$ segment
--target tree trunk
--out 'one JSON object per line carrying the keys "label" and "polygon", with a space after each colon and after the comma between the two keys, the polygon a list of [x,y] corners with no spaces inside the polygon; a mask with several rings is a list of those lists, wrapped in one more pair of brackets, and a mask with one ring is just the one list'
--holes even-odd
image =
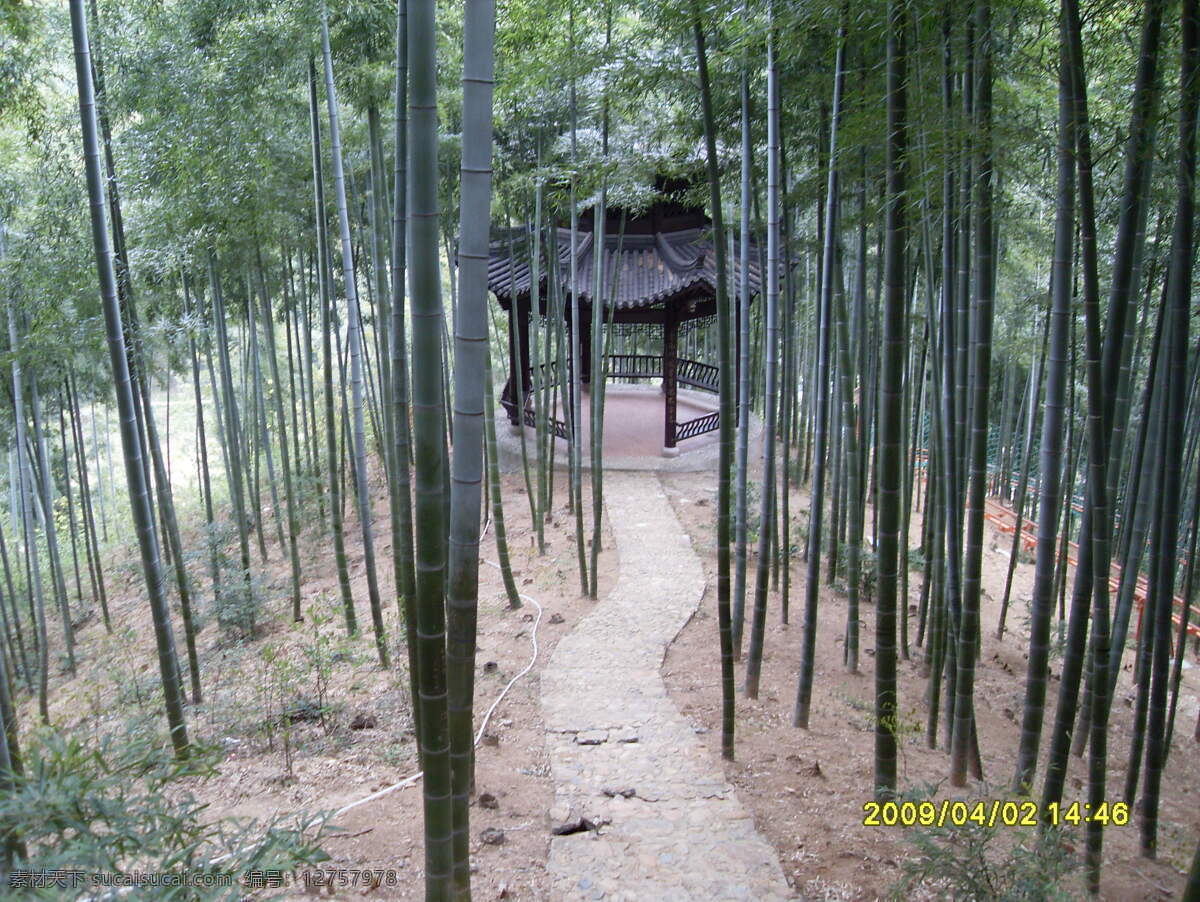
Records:
{"label": "tree trunk", "polygon": [[353,443],[352,466],[363,538],[364,568],[366,572],[369,599],[378,656],[383,667],[389,666],[387,645],[375,565],[372,507],[366,468],[366,448],[364,410],[363,340],[351,242],[349,215],[342,158],[341,134],[328,34],[327,22],[323,18],[322,31],[322,45],[327,103],[330,121],[330,136],[334,189],[340,227],[342,265],[347,306],[348,329],[347,340],[349,347],[353,424],[352,435]]}
{"label": "tree trunk", "polygon": [[897,753],[896,606],[907,601],[897,598],[898,537],[901,517],[900,504],[902,474],[901,439],[903,411],[901,395],[907,338],[905,270],[906,140],[906,11],[903,3],[889,0],[887,38],[887,104],[888,138],[886,146],[887,220],[884,262],[885,282],[880,373],[878,486],[879,496],[878,592],[875,631],[876,653],[875,696],[875,794],[881,801],[892,797],[896,791]]}
{"label": "tree trunk", "polygon": [[839,127],[842,116],[842,103],[846,24],[840,21],[835,62],[833,102],[829,138],[829,160],[824,210],[824,230],[819,309],[817,314],[818,348],[814,378],[816,385],[813,469],[810,507],[803,634],[797,692],[792,721],[794,726],[808,729],[816,648],[822,530],[828,443],[829,407],[830,327],[836,258],[839,198],[839,182],[837,165]]}
{"label": "tree trunk", "polygon": [[727,761],[734,757],[734,687],[733,654],[730,602],[730,470],[733,462],[734,422],[733,362],[731,358],[731,314],[728,290],[727,262],[711,87],[709,79],[704,33],[698,8],[693,5],[692,12],[704,128],[717,284],[715,297],[720,367],[719,385],[720,413],[717,528],[718,618],[722,681],[722,754]]}
{"label": "tree trunk", "polygon": [[975,149],[977,157],[976,187],[975,292],[973,307],[976,319],[972,348],[972,384],[969,499],[963,577],[963,599],[959,627],[956,682],[955,717],[951,753],[951,784],[964,787],[974,731],[974,683],[979,631],[979,609],[981,593],[984,510],[987,487],[987,452],[995,272],[992,202],[991,94],[992,90],[991,11],[987,0],[975,6],[978,23],[976,56]]}
{"label": "tree trunk", "polygon": [[[767,150],[767,243],[765,413],[763,440],[763,469],[751,645],[746,678],[746,693],[749,698],[757,698],[765,632],[770,550],[769,546],[774,518],[775,451],[778,380],[779,231],[779,119],[778,88],[774,46],[774,29],[772,20],[768,23],[767,60],[768,145]],[[742,246],[742,266],[746,266],[745,255],[747,248]],[[769,15],[773,18],[773,3]],[[743,334],[743,349],[747,337]]]}
{"label": "tree trunk", "polygon": [[1181,98],[1179,125],[1179,166],[1177,180],[1177,204],[1165,301],[1168,308],[1164,331],[1166,339],[1165,392],[1161,429],[1162,505],[1156,556],[1151,561],[1151,591],[1146,603],[1153,623],[1153,648],[1144,790],[1142,795],[1140,834],[1142,855],[1156,857],[1159,800],[1166,753],[1165,728],[1181,492],[1183,487],[1182,470],[1183,430],[1167,425],[1183,423],[1186,412],[1186,380],[1192,275],[1194,260],[1194,197],[1197,115],[1200,104],[1200,15],[1196,0],[1184,0],[1182,7]]}
{"label": "tree trunk", "polygon": [[351,593],[344,537],[342,494],[338,450],[334,379],[332,298],[329,283],[331,275],[328,255],[324,192],[320,151],[321,143],[317,100],[315,67],[310,59],[309,72],[309,96],[311,133],[312,137],[315,208],[315,228],[317,239],[318,300],[320,304],[323,360],[324,413],[326,440],[326,467],[330,497],[330,517],[335,553],[335,562],[347,632],[352,635],[358,630],[353,598]]}
{"label": "tree trunk", "polygon": [[[741,130],[741,158],[740,237],[738,258],[739,276],[737,363],[737,429],[734,514],[735,542],[735,562],[732,617],[734,656],[741,657],[746,595],[748,514],[747,487],[749,463],[750,372],[749,355],[750,320],[749,254],[750,238],[750,202],[752,161],[750,91],[747,51],[743,49],[740,78]],[[745,26],[749,9],[748,5],[742,7],[742,19]]]}
{"label": "tree trunk", "polygon": [[457,900],[470,900],[469,796],[473,783],[473,746],[472,715],[477,618],[481,490],[483,475],[484,386],[489,344],[487,285],[491,193],[494,0],[468,0],[464,15],[463,122],[459,264],[460,290],[455,333],[454,449],[451,474],[451,509],[446,610],[447,624],[448,717],[452,775],[453,891]]}
{"label": "tree trunk", "polygon": [[273,395],[284,484],[287,522],[287,545],[290,561],[292,592],[292,618],[294,622],[302,622],[301,599],[301,574],[297,542],[298,526],[292,471],[287,440],[287,425],[282,401],[283,384],[280,378],[272,312],[259,259],[258,263],[259,287],[262,303],[262,314],[273,387]]}
{"label": "tree trunk", "polygon": [[444,493],[445,470],[441,340],[442,300],[439,279],[435,4],[430,0],[409,0],[408,60],[411,68],[409,115],[411,126],[409,146],[411,260],[409,268],[413,323],[412,399],[414,408],[413,433],[416,492],[416,596],[419,643],[419,689],[425,825],[425,899],[436,902],[452,897],[452,850],[451,765],[448,749],[445,590],[446,532]]}
{"label": "tree trunk", "polygon": [[86,25],[82,0],[71,0],[70,8],[82,126],[93,241],[99,276],[114,383],[121,420],[121,430],[130,500],[151,606],[168,722],[176,756],[187,756],[188,745],[173,637],[160,568],[151,506],[140,456],[141,452],[131,385],[105,213]]}

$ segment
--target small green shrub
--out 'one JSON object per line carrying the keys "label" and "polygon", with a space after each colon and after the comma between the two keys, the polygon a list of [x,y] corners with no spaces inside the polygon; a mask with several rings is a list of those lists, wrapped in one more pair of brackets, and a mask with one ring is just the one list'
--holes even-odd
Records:
{"label": "small green shrub", "polygon": [[318,844],[319,835],[304,827],[315,819],[303,814],[290,826],[279,820],[266,823],[205,819],[206,805],[196,799],[188,785],[213,775],[219,752],[193,744],[190,756],[181,762],[172,755],[169,745],[147,720],[139,720],[117,735],[100,737],[41,732],[26,744],[25,770],[8,792],[0,793],[0,847],[16,852],[15,871],[62,871],[82,885],[23,887],[21,899],[55,899],[80,897],[103,884],[91,883],[93,874],[203,874],[233,878],[228,886],[142,886],[122,895],[122,899],[173,900],[242,898],[246,888],[238,878],[250,868],[285,870],[326,859]]}
{"label": "small green shrub", "polygon": [[[240,561],[233,560],[228,551],[237,538],[236,531],[228,522],[217,522],[205,527],[205,550],[195,553],[195,560],[203,559],[206,572],[215,558],[220,582],[215,588],[211,613],[216,619],[224,645],[253,640],[257,635],[259,618],[268,600],[267,586],[260,574],[243,572]],[[200,616],[197,621],[197,629],[202,628],[207,617]]]}
{"label": "small green shrub", "polygon": [[268,644],[260,650],[260,670],[257,682],[259,697],[259,709],[264,716],[259,726],[270,749],[274,749],[277,736],[284,759],[284,769],[287,779],[293,776],[294,751],[293,732],[298,722],[318,719],[318,704],[298,694],[302,676],[300,665],[280,646]]}
{"label": "small green shrub", "polygon": [[908,565],[911,570],[919,571],[923,571],[927,563],[923,546],[919,545],[909,549],[908,556]]}
{"label": "small green shrub", "polygon": [[[877,557],[866,545],[860,545],[859,550],[859,558],[860,568],[859,583],[860,601],[870,603],[874,598],[877,575],[876,569]],[[848,579],[849,553],[852,547],[850,543],[840,543],[837,562],[836,583],[838,590],[844,593],[848,590]]]}
{"label": "small green shrub", "polygon": [[293,474],[293,487],[296,494],[296,501],[299,508],[304,511],[310,511],[315,514],[317,508],[328,502],[324,478],[324,474],[302,471]]}
{"label": "small green shrub", "polygon": [[[1066,644],[1065,634],[1061,621],[1058,630],[1050,633],[1048,647],[1048,661],[1052,663],[1061,660],[1065,652]],[[1020,604],[1022,613],[1020,619],[1022,630],[1027,634],[1031,629],[1033,616],[1032,612],[1033,602],[1032,597],[1021,597]]]}
{"label": "small green shrub", "polygon": [[316,693],[315,706],[315,713],[325,734],[330,735],[333,727],[329,697],[336,652],[334,639],[329,631],[322,629],[333,619],[322,606],[311,605],[306,612],[306,620],[311,628],[308,640],[304,647],[303,653],[309,668],[312,686]]}
{"label": "small green shrub", "polygon": [[891,888],[891,899],[898,900],[909,898],[918,890],[934,891],[942,898],[971,902],[1065,902],[1077,898],[1079,887],[1071,887],[1069,878],[1079,865],[1062,831],[1052,829],[1040,834],[1035,828],[989,828],[972,823],[967,825],[936,828],[905,828],[905,837],[916,849],[917,855],[902,862],[903,877]]}
{"label": "small green shrub", "polygon": [[119,663],[114,662],[109,671],[109,676],[112,681],[114,707],[119,710],[135,709],[138,714],[147,714],[148,706],[154,702],[156,693],[155,684],[151,681],[144,686],[140,674],[139,663],[134,656],[136,633],[132,627],[126,625],[115,634],[116,641],[115,648],[121,659]]}
{"label": "small green shrub", "polygon": [[224,641],[252,641],[257,633],[258,618],[263,608],[261,593],[258,589],[253,578],[234,582],[223,579],[215,594],[214,609],[218,625]]}

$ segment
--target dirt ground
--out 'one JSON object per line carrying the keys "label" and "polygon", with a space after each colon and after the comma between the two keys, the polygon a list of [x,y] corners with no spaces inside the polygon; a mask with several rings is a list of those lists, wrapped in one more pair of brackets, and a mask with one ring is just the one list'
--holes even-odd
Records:
{"label": "dirt ground", "polygon": [[[290,622],[288,562],[271,540],[263,571],[268,602],[256,641],[245,644],[222,642],[210,610],[206,561],[197,560],[193,568],[204,623],[198,641],[205,700],[187,708],[190,739],[222,748],[217,776],[187,785],[215,818],[307,820],[359,800],[417,773],[406,660],[392,591],[390,530],[385,493],[376,485],[374,512],[376,558],[394,667],[380,668],[370,627],[361,532],[351,506],[347,506],[346,543],[360,635],[346,639],[331,540],[315,527],[301,537],[304,624]],[[538,653],[532,670],[513,685],[495,711],[477,751],[477,792],[471,808],[475,898],[539,901],[547,896],[548,814],[553,796],[540,709],[539,674],[558,641],[594,604],[580,594],[574,546],[574,518],[565,511],[565,479],[558,473],[555,500],[563,503],[545,527],[546,554],[538,556],[523,479],[507,475],[503,480],[507,531],[513,571],[520,590],[543,606],[540,622],[533,604],[510,610],[499,570],[485,562],[480,569],[476,727],[503,688],[531,662],[535,624]],[[60,675],[51,683],[51,721],[65,728],[122,729],[129,713],[161,711],[152,632],[136,559],[124,556],[110,562],[110,604],[116,633],[108,637],[94,615],[78,633],[79,677],[69,681]],[[419,781],[335,818],[321,845],[331,858],[319,867],[353,882],[355,871],[383,869],[386,883],[373,890],[347,887],[330,894],[338,898],[423,899],[422,795]],[[311,716],[310,705],[319,699],[312,657],[320,647],[329,665],[326,726]],[[615,554],[600,552],[599,590],[602,594],[615,579]],[[496,561],[494,534],[489,528],[480,553],[486,561]],[[306,898],[303,873],[288,876],[296,898]],[[176,617],[176,638],[183,656],[183,628]],[[24,723],[35,720],[35,706],[25,705]],[[195,534],[183,536],[185,544],[201,542]],[[265,725],[287,721],[268,733]],[[255,567],[262,564],[252,543]]]}
{"label": "dirt ground", "polygon": [[[272,541],[264,571],[268,604],[257,641],[243,645],[221,642],[211,611],[203,559],[191,561],[204,621],[199,644],[206,699],[188,710],[192,738],[223,749],[217,777],[191,787],[216,816],[259,818],[334,810],[404,779],[417,771],[404,648],[392,639],[393,669],[380,669],[370,631],[360,529],[349,506],[345,530],[361,633],[354,641],[344,637],[331,542],[318,526],[309,527],[301,541],[305,609],[317,613],[298,626],[289,621],[287,563]],[[836,590],[822,588],[812,722],[807,732],[790,727],[802,623],[804,565],[797,555],[792,571],[791,627],[779,624],[779,596],[772,591],[760,699],[738,698],[737,761],[726,765],[727,775],[773,845],[800,898],[869,900],[887,896],[913,848],[900,828],[864,828],[862,803],[871,797],[873,606],[863,605],[861,674],[846,674],[840,658],[847,602]],[[546,555],[537,556],[523,479],[504,476],[505,509],[513,566],[520,589],[542,603],[537,661],[499,704],[477,753],[477,783],[471,830],[475,899],[538,902],[547,898],[548,811],[553,797],[539,702],[539,673],[557,642],[593,606],[579,591],[571,518],[560,503],[546,527]],[[136,557],[128,553],[107,562],[116,634],[107,637],[94,615],[79,631],[80,676],[51,682],[52,719],[58,725],[115,731],[136,711],[158,712],[153,639]],[[1190,738],[1200,695],[1200,669],[1185,671],[1176,743],[1166,772],[1158,861],[1140,858],[1136,825],[1106,830],[1104,899],[1166,899],[1177,897],[1199,830],[1200,755]],[[1015,601],[1006,638],[997,643],[994,631],[1008,548],[990,531],[985,548],[984,647],[977,678],[979,740],[988,784],[969,787],[963,798],[1008,798],[1025,672],[1024,607]],[[340,831],[326,837],[327,869],[394,871],[394,886],[338,890],[333,897],[414,900],[423,898],[420,782],[355,808],[335,822]],[[663,666],[672,697],[719,756],[719,671],[713,578],[700,611],[671,648]],[[512,677],[530,662],[535,608],[508,609],[498,571],[481,566],[476,723]],[[902,730],[900,772],[902,787],[936,786],[935,798],[947,795],[948,756],[925,748],[920,657],[900,663]],[[669,497],[711,574],[715,573],[714,478],[706,473],[661,475]],[[1129,742],[1130,689],[1126,672],[1119,687],[1110,748],[1111,799],[1120,792]],[[375,486],[376,553],[389,633],[397,634],[390,565],[390,531],[382,488]],[[327,725],[309,718],[305,705],[317,697],[312,660],[323,653],[330,666]],[[619,561],[607,550],[600,554],[600,595],[613,584]],[[1028,597],[1033,567],[1018,565],[1013,599]],[[1081,797],[1083,765],[1073,760],[1067,796]],[[806,521],[807,496],[793,494],[793,525]],[[921,574],[909,577],[913,625]],[[556,501],[565,502],[565,476],[556,473]],[[484,539],[483,557],[496,560],[493,534]],[[301,875],[289,896],[304,898]],[[284,715],[289,728],[264,729]],[[22,722],[32,723],[36,713],[27,703]],[[184,544],[201,547],[193,529]],[[1052,681],[1047,733],[1057,684]]]}
{"label": "dirt ground", "polygon": [[[736,760],[726,764],[726,774],[778,852],[786,873],[803,899],[866,900],[885,898],[902,874],[902,861],[916,852],[902,827],[865,827],[863,803],[872,799],[874,606],[862,605],[860,673],[848,674],[841,660],[848,602],[843,593],[821,586],[812,706],[808,731],[791,727],[803,626],[805,564],[798,553],[792,567],[789,626],[780,624],[780,594],[771,591],[759,700],[748,700],[742,691],[745,666],[738,664]],[[1005,639],[994,639],[1008,560],[1008,542],[988,525],[984,552],[983,647],[976,678],[976,712],[985,781],[955,792],[948,786],[949,758],[943,747],[932,751],[925,746],[925,680],[917,648],[898,670],[901,718],[900,789],[921,792],[936,786],[931,798],[1009,799],[1026,673],[1027,616],[1024,604],[1032,589],[1033,564],[1018,563]],[[1128,826],[1106,829],[1102,898],[1114,901],[1178,899],[1200,830],[1200,749],[1191,737],[1200,704],[1200,668],[1185,670],[1174,743],[1163,782],[1157,861],[1140,857],[1136,814]],[[677,513],[713,576],[700,611],[669,650],[664,667],[668,688],[681,709],[701,729],[715,757],[720,755],[720,708],[715,579],[715,484],[706,474],[671,474],[661,477]],[[1127,655],[1114,706],[1109,746],[1109,799],[1117,801],[1122,791],[1130,740],[1132,690]],[[1086,762],[1072,758],[1064,801],[1085,798]],[[913,570],[909,582],[910,637],[915,637],[921,574]],[[1059,661],[1053,661],[1044,736],[1050,732],[1057,695]],[[792,493],[793,528],[807,522],[808,492]],[[915,516],[910,546],[917,546],[919,517]],[[1037,786],[1043,773],[1047,746],[1044,739]],[[1083,896],[1081,884],[1069,883],[1072,896]]]}

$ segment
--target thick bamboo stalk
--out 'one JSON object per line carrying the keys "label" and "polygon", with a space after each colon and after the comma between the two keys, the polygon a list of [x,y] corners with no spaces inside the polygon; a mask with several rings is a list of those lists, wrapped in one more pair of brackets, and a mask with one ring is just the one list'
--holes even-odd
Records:
{"label": "thick bamboo stalk", "polygon": [[734,729],[735,725],[733,651],[730,602],[730,471],[733,461],[734,429],[734,401],[731,329],[731,306],[728,290],[728,276],[712,94],[708,70],[705,37],[698,8],[693,4],[692,16],[699,74],[717,281],[715,298],[720,366],[719,386],[720,412],[717,527],[718,581],[718,629],[720,646],[722,693],[722,754],[728,761],[734,758]]}
{"label": "thick bamboo stalk", "polygon": [[447,712],[445,597],[446,529],[444,491],[445,468],[441,346],[443,311],[439,277],[437,127],[435,4],[430,0],[408,0],[408,60],[410,68],[409,122],[410,250],[409,271],[413,326],[412,372],[413,436],[416,489],[416,595],[419,643],[419,687],[425,829],[425,885],[427,902],[443,902],[452,897],[452,791]]}
{"label": "thick bamboo stalk", "polygon": [[159,563],[151,506],[140,456],[141,452],[131,385],[105,213],[87,32],[82,0],[70,0],[70,10],[80,108],[93,240],[104,310],[109,351],[121,420],[121,430],[130,500],[150,600],[169,727],[176,756],[186,757],[188,745],[173,637]]}
{"label": "thick bamboo stalk", "polygon": [[489,335],[487,278],[491,197],[494,0],[467,0],[464,16],[463,122],[459,259],[460,295],[455,319],[454,368],[454,444],[451,473],[447,598],[448,719],[451,763],[453,894],[461,902],[471,898],[470,869],[469,795],[473,784],[473,740],[472,715],[477,619],[481,495]]}

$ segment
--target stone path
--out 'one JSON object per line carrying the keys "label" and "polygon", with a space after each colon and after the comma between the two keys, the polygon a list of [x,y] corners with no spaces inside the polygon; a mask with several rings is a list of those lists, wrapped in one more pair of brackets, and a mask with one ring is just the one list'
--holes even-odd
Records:
{"label": "stone path", "polygon": [[721,763],[708,752],[668,696],[660,671],[665,649],[697,609],[705,587],[702,566],[654,474],[615,472],[605,474],[605,497],[610,510],[620,567],[618,582],[611,592],[559,643],[541,679],[543,712],[557,798],[550,820],[557,831],[570,831],[552,838],[549,862],[553,900],[603,899],[609,902],[772,902],[793,898],[773,849],[756,830],[751,817],[723,776]]}

